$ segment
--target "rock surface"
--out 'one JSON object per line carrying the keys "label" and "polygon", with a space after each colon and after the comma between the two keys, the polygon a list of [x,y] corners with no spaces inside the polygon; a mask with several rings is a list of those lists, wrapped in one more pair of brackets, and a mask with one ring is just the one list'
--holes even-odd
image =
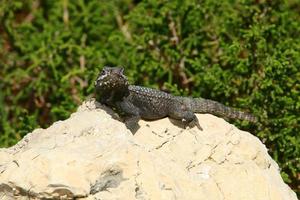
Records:
{"label": "rock surface", "polygon": [[69,119],[55,123],[47,129],[37,129],[25,137],[15,146],[5,149],[0,149],[0,199],[88,199],[153,200],[246,200],[296,200],[297,198],[294,192],[285,184],[280,176],[278,166],[269,156],[265,147],[256,137],[247,132],[242,131],[220,118],[207,114],[197,115],[203,129],[202,132],[196,128],[184,129],[174,125],[168,118],[155,121],[140,121],[140,128],[134,135],[120,122],[111,117],[112,113],[108,108],[104,108],[93,101],[86,101]]}

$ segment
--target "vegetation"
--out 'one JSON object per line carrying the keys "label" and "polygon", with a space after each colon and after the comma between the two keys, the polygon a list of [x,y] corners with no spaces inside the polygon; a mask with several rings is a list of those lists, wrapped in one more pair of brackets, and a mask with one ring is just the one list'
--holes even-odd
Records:
{"label": "vegetation", "polygon": [[260,121],[255,125],[234,121],[237,126],[258,136],[267,146],[271,155],[279,164],[283,178],[296,191],[300,191],[300,48],[300,4],[298,0],[226,0],[222,1],[210,0],[188,0],[182,1],[150,0],[146,1],[130,0],[109,1],[99,0],[57,1],[43,0],[0,0],[0,134],[0,146],[6,147],[14,144],[27,133],[40,126],[45,128],[55,121],[67,118],[87,96],[93,93],[93,83],[100,69],[105,65],[124,65],[132,83],[158,88],[177,94],[208,98],[254,113]]}

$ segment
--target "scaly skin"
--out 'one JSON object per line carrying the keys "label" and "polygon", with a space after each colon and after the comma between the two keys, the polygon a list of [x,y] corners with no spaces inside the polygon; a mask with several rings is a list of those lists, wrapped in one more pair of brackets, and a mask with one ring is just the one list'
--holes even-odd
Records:
{"label": "scaly skin", "polygon": [[246,120],[253,122],[257,121],[254,116],[223,105],[215,101],[201,98],[195,98],[176,96],[167,93],[159,90],[133,85],[129,85],[126,77],[123,73],[124,69],[117,67],[105,67],[102,71],[95,82],[96,94],[97,100],[104,104],[108,105],[127,118],[126,124],[129,128],[135,125],[140,118],[150,120],[160,119],[168,116],[168,117],[182,121],[185,125],[189,124],[196,125],[201,129],[197,119],[194,113],[208,113],[227,118]]}

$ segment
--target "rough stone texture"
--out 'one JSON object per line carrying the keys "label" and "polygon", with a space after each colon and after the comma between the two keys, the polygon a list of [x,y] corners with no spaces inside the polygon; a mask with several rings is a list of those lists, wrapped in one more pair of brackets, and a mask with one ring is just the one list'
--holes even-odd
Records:
{"label": "rough stone texture", "polygon": [[186,200],[297,200],[296,194],[282,181],[279,172],[278,165],[270,158],[264,145],[254,136],[238,129],[224,120],[208,114],[197,115],[203,131],[194,128],[185,130],[171,123],[168,118],[151,122],[140,121],[140,128],[134,136],[126,128],[124,124],[112,118],[109,109],[101,107],[93,101],[86,101],[69,119],[55,123],[47,129],[37,129],[25,137],[16,145],[7,149],[0,149],[0,199],[97,199],[105,200],[109,199],[170,200],[174,199]]}

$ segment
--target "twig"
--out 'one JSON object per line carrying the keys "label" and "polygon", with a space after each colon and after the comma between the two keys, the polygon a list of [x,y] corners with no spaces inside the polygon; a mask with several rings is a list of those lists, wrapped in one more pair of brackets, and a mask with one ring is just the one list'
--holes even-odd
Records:
{"label": "twig", "polygon": [[115,14],[116,20],[119,28],[125,37],[129,42],[132,42],[132,38],[131,34],[128,29],[128,23],[125,22],[124,24],[124,22],[121,15],[120,14],[116,9]]}

